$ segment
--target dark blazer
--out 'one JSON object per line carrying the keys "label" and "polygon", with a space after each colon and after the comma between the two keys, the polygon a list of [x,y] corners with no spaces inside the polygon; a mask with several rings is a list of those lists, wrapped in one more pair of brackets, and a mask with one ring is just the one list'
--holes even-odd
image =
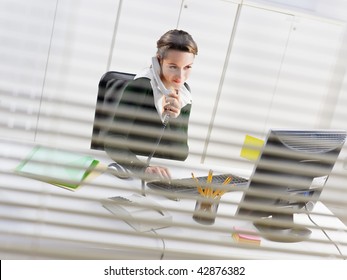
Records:
{"label": "dark blazer", "polygon": [[[142,171],[148,166],[145,162],[138,159],[137,155],[148,156],[155,150],[154,157],[164,158],[183,161],[187,158],[189,150],[188,143],[188,125],[191,108],[191,104],[184,106],[178,118],[171,118],[165,128],[155,107],[152,87],[148,78],[139,78],[130,82],[124,90],[122,97],[117,108],[112,122],[106,134],[105,149],[107,153],[113,160],[134,171]],[[160,143],[157,142],[160,138]]]}

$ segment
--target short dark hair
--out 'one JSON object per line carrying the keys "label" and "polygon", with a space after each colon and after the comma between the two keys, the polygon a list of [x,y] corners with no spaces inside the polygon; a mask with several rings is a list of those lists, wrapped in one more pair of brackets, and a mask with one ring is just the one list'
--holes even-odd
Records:
{"label": "short dark hair", "polygon": [[192,37],[188,32],[182,30],[174,29],[168,31],[160,37],[160,38],[157,42],[157,56],[162,59],[166,57],[166,52],[169,50],[177,50],[185,52],[193,53],[195,55],[199,54],[198,53],[198,48],[196,43]]}

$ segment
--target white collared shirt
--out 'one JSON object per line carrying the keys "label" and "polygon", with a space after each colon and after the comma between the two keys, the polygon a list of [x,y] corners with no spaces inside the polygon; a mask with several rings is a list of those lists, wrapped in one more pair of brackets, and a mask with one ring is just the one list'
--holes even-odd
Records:
{"label": "white collared shirt", "polygon": [[[165,94],[167,94],[168,90],[164,88],[164,87],[160,79],[159,73],[155,71],[153,65],[150,66],[140,73],[136,75],[134,79],[145,77],[149,78],[153,91],[155,106],[160,117],[163,122],[164,122],[165,117],[163,114],[163,110],[164,110],[163,106],[164,102],[163,103],[163,98],[165,98]],[[187,88],[183,85],[179,89],[181,108],[187,105],[192,103],[192,98],[191,94]],[[152,58],[152,62],[153,60],[158,58],[154,57]]]}

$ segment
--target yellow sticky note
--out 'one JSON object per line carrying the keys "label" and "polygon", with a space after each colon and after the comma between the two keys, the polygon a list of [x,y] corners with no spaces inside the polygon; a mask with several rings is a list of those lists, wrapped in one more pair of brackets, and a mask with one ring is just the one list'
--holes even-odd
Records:
{"label": "yellow sticky note", "polygon": [[252,161],[256,161],[258,158],[260,154],[264,141],[261,139],[248,135],[246,135],[245,138],[243,146],[241,150],[241,152],[240,156],[247,159]]}

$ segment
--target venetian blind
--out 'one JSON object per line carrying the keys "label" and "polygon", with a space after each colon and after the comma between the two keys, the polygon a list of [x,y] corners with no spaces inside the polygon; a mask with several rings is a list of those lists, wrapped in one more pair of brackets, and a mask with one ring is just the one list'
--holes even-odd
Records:
{"label": "venetian blind", "polygon": [[[318,10],[319,6],[310,5],[304,9],[254,1],[221,1],[178,0],[162,1],[121,0],[93,1],[42,0],[28,1],[0,1],[0,74],[1,155],[0,209],[0,253],[2,259],[308,259],[328,258],[346,259],[347,251],[346,233],[347,159],[345,143],[337,157],[312,153],[308,161],[320,162],[297,167],[282,161],[265,161],[270,174],[259,178],[266,185],[273,183],[280,187],[265,190],[225,185],[219,188],[229,190],[221,197],[213,225],[204,224],[193,219],[196,202],[202,200],[206,203],[212,201],[183,193],[176,194],[163,192],[145,187],[146,197],[159,204],[156,209],[168,213],[171,219],[157,219],[152,230],[138,231],[123,220],[130,221],[126,213],[111,214],[103,205],[103,200],[110,197],[142,196],[142,181],[156,179],[142,174],[130,174],[124,179],[122,170],[111,171],[106,167],[114,161],[102,150],[90,148],[92,140],[105,141],[102,136],[93,136],[93,129],[108,126],[108,122],[95,120],[95,111],[112,110],[97,104],[99,81],[106,71],[119,71],[134,74],[149,66],[151,57],[155,55],[156,40],[167,30],[177,28],[187,30],[198,43],[199,49],[188,84],[192,90],[193,102],[189,125],[189,157],[183,162],[153,158],[151,163],[168,166],[175,178],[207,175],[210,169],[215,174],[231,172],[249,179],[257,163],[258,151],[247,153],[246,139],[266,140],[270,129],[307,130],[346,130],[346,40],[345,23],[334,9]],[[92,174],[74,192],[46,182],[51,167],[73,170],[75,174],[86,169],[85,162],[58,162],[53,152],[38,160],[48,169],[39,177],[31,178],[18,173],[18,166],[38,147],[61,153],[72,154],[99,161]],[[253,226],[255,222],[274,223],[252,213],[269,213],[265,216],[295,216],[295,225],[300,225],[312,231],[310,238],[296,242],[271,241],[287,230],[264,233]],[[326,174],[319,172],[329,160],[336,162],[322,191],[313,197],[278,191],[302,186],[286,175],[279,180],[271,175],[275,170],[287,174],[299,174],[311,182],[303,186],[308,195],[316,182],[321,187]],[[141,214],[131,219],[132,223],[152,227],[151,206],[143,200]],[[314,146],[324,150],[326,142],[311,139],[297,145]],[[236,233],[261,237],[245,243],[232,238]],[[287,159],[293,157],[293,153],[278,151],[273,147],[268,153]],[[293,228],[293,221],[280,219],[274,224],[283,228]],[[237,215],[239,207],[246,207],[249,214]],[[256,197],[256,201],[244,201],[244,195]],[[151,132],[145,129],[138,132],[140,136]],[[118,206],[127,203],[118,199]],[[310,201],[317,202],[312,210]],[[296,205],[288,207],[288,200]],[[328,149],[332,149],[329,137]]]}

